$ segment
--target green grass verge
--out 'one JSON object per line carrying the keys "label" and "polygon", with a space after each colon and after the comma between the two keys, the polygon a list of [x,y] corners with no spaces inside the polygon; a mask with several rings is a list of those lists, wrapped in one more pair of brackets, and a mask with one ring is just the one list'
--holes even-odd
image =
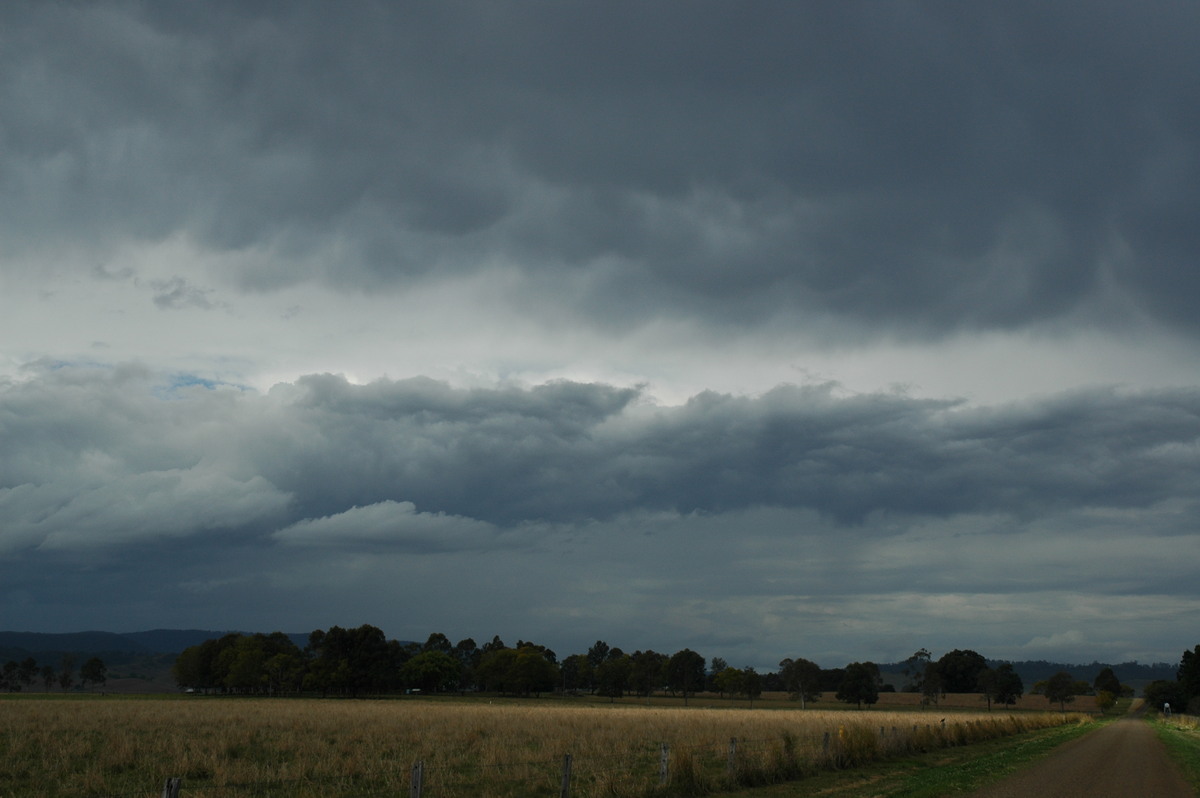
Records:
{"label": "green grass verge", "polygon": [[865,795],[893,798],[938,798],[942,796],[972,793],[1040,760],[1059,746],[1097,728],[1098,722],[1068,725],[977,744],[884,761],[841,772],[825,772],[796,782],[721,794],[725,798],[795,798],[799,796],[820,795],[824,798],[855,798]]}
{"label": "green grass verge", "polygon": [[1194,724],[1188,724],[1159,719],[1151,722],[1159,737],[1166,746],[1171,757],[1179,766],[1185,778],[1200,796],[1200,727]]}

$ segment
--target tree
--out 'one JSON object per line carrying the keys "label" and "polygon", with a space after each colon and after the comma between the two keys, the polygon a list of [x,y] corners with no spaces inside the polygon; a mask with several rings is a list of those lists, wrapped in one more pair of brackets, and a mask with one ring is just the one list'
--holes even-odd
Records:
{"label": "tree", "polygon": [[400,677],[405,686],[427,692],[440,692],[454,689],[458,685],[462,667],[460,661],[446,651],[435,648],[423,651],[405,662],[401,669]]}
{"label": "tree", "polygon": [[1077,684],[1075,679],[1069,674],[1064,671],[1059,671],[1044,683],[1043,691],[1049,703],[1060,703],[1060,711],[1065,712],[1065,704],[1073,701],[1077,691]]}
{"label": "tree", "polygon": [[38,677],[39,671],[37,661],[31,656],[23,660],[19,663],[18,674],[20,680],[23,685],[27,687],[32,687]]}
{"label": "tree", "polygon": [[929,665],[932,661],[931,654],[927,649],[921,648],[904,661],[903,673],[908,680],[904,688],[904,692],[922,692],[922,686]]}
{"label": "tree", "polygon": [[876,703],[878,698],[880,676],[878,668],[874,663],[866,662],[855,662],[848,665],[845,669],[845,674],[836,694],[838,700],[848,703],[857,703],[859,710],[864,702],[869,705]]}
{"label": "tree", "polygon": [[1189,702],[1193,699],[1200,697],[1200,645],[1196,645],[1193,650],[1185,650],[1182,655],[1180,665],[1177,671],[1177,680],[1181,687],[1182,692]]}
{"label": "tree", "polygon": [[630,675],[630,688],[639,696],[649,697],[654,691],[661,689],[666,679],[665,675],[667,664],[669,660],[667,656],[651,650],[635,652],[632,656],[632,667]]}
{"label": "tree", "polygon": [[1111,667],[1105,667],[1098,673],[1093,682],[1093,686],[1097,694],[1102,691],[1110,692],[1114,697],[1121,694],[1121,684]]}
{"label": "tree", "polygon": [[1023,682],[1010,663],[1003,663],[995,669],[987,669],[979,675],[979,686],[988,702],[988,708],[991,712],[992,702],[1008,705],[1015,704],[1023,693]]}
{"label": "tree", "polygon": [[475,685],[475,670],[479,663],[482,653],[473,638],[467,637],[455,644],[453,654],[460,664],[459,681],[458,687],[461,692]]}
{"label": "tree", "polygon": [[107,677],[107,668],[104,662],[98,657],[92,657],[85,662],[80,670],[80,685],[85,687],[89,684],[102,686],[106,683]]}
{"label": "tree", "polygon": [[742,692],[744,693],[752,706],[754,700],[760,696],[762,692],[762,678],[753,667],[748,666],[742,670],[741,686]]}
{"label": "tree", "polygon": [[490,650],[483,654],[476,672],[476,676],[479,688],[484,691],[505,693],[511,690],[509,678],[509,674],[515,662],[517,655],[516,649],[502,648],[495,650]]}
{"label": "tree", "polygon": [[1157,680],[1145,686],[1143,693],[1146,703],[1157,710],[1162,710],[1167,703],[1175,711],[1179,711],[1186,706],[1187,698],[1182,684],[1178,681]]}
{"label": "tree", "polygon": [[554,653],[531,644],[517,649],[517,655],[507,677],[510,683],[510,689],[523,695],[536,694],[553,691],[558,681],[558,668],[552,659]]}
{"label": "tree", "polygon": [[927,662],[925,668],[925,672],[920,681],[922,697],[922,703],[937,706],[940,698],[944,693],[942,676],[938,664],[934,662]]}
{"label": "tree", "polygon": [[937,668],[941,681],[941,692],[946,693],[973,693],[979,689],[979,677],[987,668],[987,663],[983,656],[972,650],[960,650],[956,649],[943,655],[937,662]]}
{"label": "tree", "polygon": [[719,673],[715,674],[712,680],[713,684],[712,687],[723,697],[727,694],[732,695],[741,691],[743,682],[744,672],[732,667],[726,666]]}
{"label": "tree", "polygon": [[19,674],[19,664],[15,661],[9,660],[0,671],[0,689],[9,692],[15,692],[21,689]]}
{"label": "tree", "polygon": [[60,667],[57,679],[61,688],[65,693],[74,683],[74,675],[75,657],[70,654],[64,654],[60,662]]}
{"label": "tree", "polygon": [[594,669],[599,667],[608,657],[610,648],[608,644],[601,640],[597,640],[589,649],[587,653],[587,659]]}
{"label": "tree", "polygon": [[560,667],[560,672],[564,692],[574,693],[582,689],[588,688],[594,682],[591,665],[586,656],[582,654],[574,654],[565,658]]}
{"label": "tree", "polygon": [[609,697],[611,701],[623,696],[629,682],[633,667],[633,659],[629,656],[623,654],[617,657],[608,657],[596,670],[597,691],[601,695]]}
{"label": "tree", "polygon": [[721,691],[716,686],[716,678],[728,665],[727,661],[723,658],[719,657],[713,657],[710,661],[706,685],[708,690],[720,693]]}
{"label": "tree", "polygon": [[668,687],[673,691],[677,691],[683,694],[685,707],[688,703],[688,697],[702,688],[705,682],[705,661],[703,657],[690,649],[685,648],[671,656],[668,662],[666,672]]}
{"label": "tree", "polygon": [[450,655],[454,650],[450,640],[443,633],[432,633],[421,648],[421,652],[427,652],[436,651]]}
{"label": "tree", "polygon": [[801,701],[802,709],[806,708],[806,702],[818,700],[821,692],[820,684],[821,670],[817,664],[804,658],[786,658],[780,662],[779,672],[784,688],[790,695],[792,699]]}
{"label": "tree", "polygon": [[47,664],[41,667],[40,675],[46,692],[49,692],[55,680],[56,672],[52,665]]}

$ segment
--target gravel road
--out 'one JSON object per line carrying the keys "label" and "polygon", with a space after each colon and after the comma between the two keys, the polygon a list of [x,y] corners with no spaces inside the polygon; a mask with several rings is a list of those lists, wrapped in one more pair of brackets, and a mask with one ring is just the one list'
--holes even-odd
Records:
{"label": "gravel road", "polygon": [[1032,768],[1016,774],[975,794],[974,798],[1132,798],[1195,798],[1196,794],[1184,780],[1150,725],[1136,716],[1120,719],[1063,746]]}

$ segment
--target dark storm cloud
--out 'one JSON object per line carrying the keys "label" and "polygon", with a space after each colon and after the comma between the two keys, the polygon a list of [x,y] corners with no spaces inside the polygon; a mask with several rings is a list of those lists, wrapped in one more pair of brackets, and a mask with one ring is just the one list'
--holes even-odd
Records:
{"label": "dark storm cloud", "polygon": [[502,264],[520,268],[532,308],[551,296],[596,320],[642,321],[662,314],[745,322],[781,314],[802,320],[821,313],[884,329],[933,334],[950,329],[1009,327],[1062,316],[1113,285],[1159,317],[1195,329],[1198,180],[1200,10],[1191,3],[954,3],[720,4],[714,3],[144,4],[14,5],[5,9],[0,88],[0,210],[7,252],[42,247],[48,235],[90,249],[129,238],[149,241],[184,232],[211,249],[256,256],[229,266],[243,285],[265,288],[315,278],[348,288],[391,288]]}
{"label": "dark storm cloud", "polygon": [[1043,515],[1093,508],[1148,510],[1168,502],[1189,501],[1200,469],[1200,394],[1187,390],[1124,395],[1105,390],[1080,393],[1018,408],[979,410],[896,395],[836,396],[830,388],[781,387],[757,399],[703,393],[679,408],[646,405],[633,390],[561,382],[527,389],[454,389],[426,378],[352,385],[339,376],[311,376],[262,396],[227,388],[188,385],[134,368],[114,370],[64,367],[4,387],[0,399],[0,436],[6,444],[0,475],[4,551],[87,548],[231,531],[298,544],[394,544],[414,551],[489,547],[502,529],[545,523],[577,525],[654,512],[709,515],[772,507],[815,511],[837,525],[858,525],[877,515],[944,518],[973,514],[1004,516],[1021,525]]}

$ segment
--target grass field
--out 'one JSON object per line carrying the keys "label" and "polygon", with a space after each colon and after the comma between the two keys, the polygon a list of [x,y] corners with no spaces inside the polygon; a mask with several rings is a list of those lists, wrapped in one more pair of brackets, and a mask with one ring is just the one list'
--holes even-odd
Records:
{"label": "grass field", "polygon": [[[365,700],[78,697],[0,699],[0,796],[157,796],[165,777],[183,777],[185,796],[355,796],[407,794],[414,762],[424,762],[424,796],[558,796],[565,753],[572,756],[572,796],[698,795],[739,785],[765,784],[894,755],[965,744],[1081,720],[1086,716],[1041,713],[870,711],[664,707],[561,701]],[[669,745],[669,781],[659,786],[661,744]],[[737,741],[730,767],[730,739]]]}
{"label": "grass field", "polygon": [[1200,719],[1194,716],[1177,715],[1166,719],[1160,717],[1152,721],[1159,736],[1163,741],[1172,757],[1179,766],[1184,776],[1200,796]]}

